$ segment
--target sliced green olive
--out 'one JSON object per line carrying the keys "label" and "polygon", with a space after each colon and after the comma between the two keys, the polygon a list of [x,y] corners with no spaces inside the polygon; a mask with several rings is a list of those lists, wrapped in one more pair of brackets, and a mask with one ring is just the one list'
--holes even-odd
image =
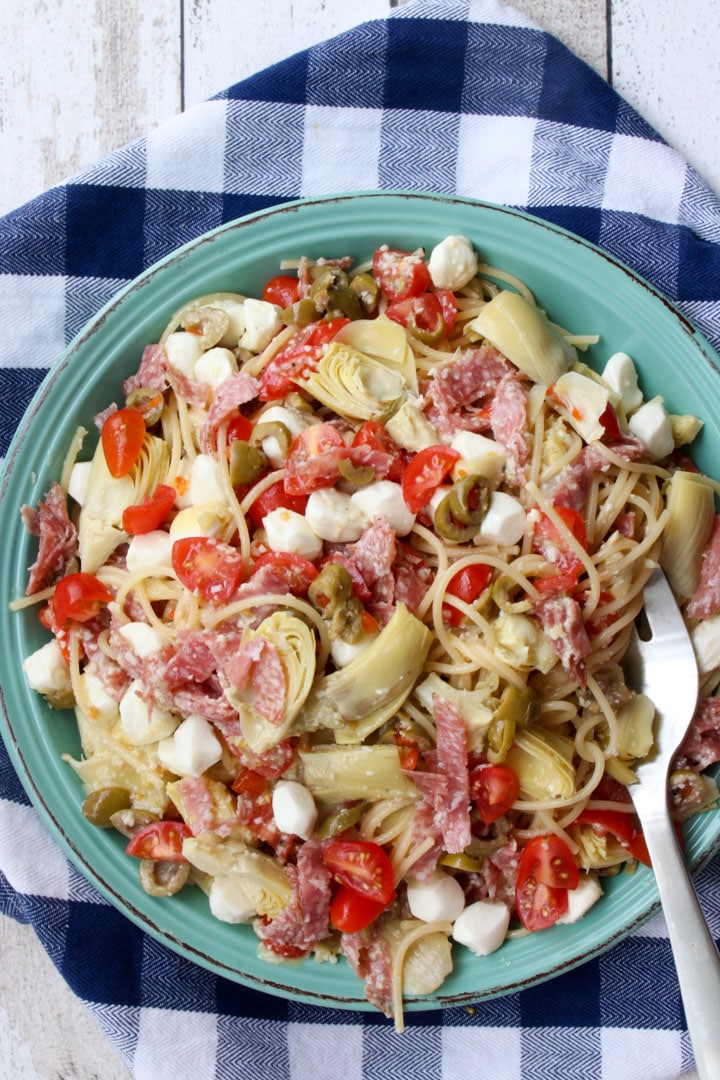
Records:
{"label": "sliced green olive", "polygon": [[249,443],[251,447],[260,446],[266,438],[274,438],[277,440],[282,456],[287,457],[293,437],[290,431],[286,425],[280,421],[272,421],[264,422],[260,418],[260,422],[256,424],[250,436]]}
{"label": "sliced green olive", "polygon": [[368,803],[360,802],[352,806],[339,806],[335,808],[326,816],[321,818],[314,831],[317,838],[321,840],[328,839],[341,833],[355,825],[361,820],[368,808]]}
{"label": "sliced green olive", "polygon": [[353,320],[362,318],[365,313],[359,296],[346,285],[336,285],[327,290],[326,311],[328,316],[337,317],[342,316]]}
{"label": "sliced green olive", "polygon": [[[522,591],[515,580],[507,574],[501,574],[495,582],[492,588],[492,599],[500,610],[509,614],[523,613],[531,609],[532,603]],[[524,597],[515,601],[515,595]]]}
{"label": "sliced green olive", "polygon": [[230,456],[229,469],[230,481],[233,487],[255,483],[268,469],[268,459],[260,447],[252,445],[244,440],[234,440],[230,445]]}
{"label": "sliced green olive", "polygon": [[377,282],[368,274],[363,273],[356,276],[350,281],[349,288],[358,296],[363,312],[366,316],[373,314],[377,306],[379,297],[379,288]]}
{"label": "sliced green olive", "polygon": [[492,490],[488,480],[483,476],[475,474],[470,474],[457,481],[447,496],[452,514],[456,520],[464,525],[480,525],[485,517],[490,503]]}
{"label": "sliced green olive", "polygon": [[350,644],[356,644],[363,636],[362,617],[365,611],[361,602],[356,596],[351,596],[345,603],[337,607],[332,616],[329,629],[331,638],[339,638]]}
{"label": "sliced green olive", "polygon": [[159,389],[147,387],[140,387],[130,392],[126,399],[126,406],[141,413],[145,421],[147,427],[151,427],[160,420],[164,405],[163,392]]}
{"label": "sliced green olive", "polygon": [[463,524],[457,521],[453,515],[451,499],[452,490],[442,500],[436,508],[433,520],[435,530],[439,535],[448,540],[460,543],[470,540],[476,536],[480,528],[480,524]]}
{"label": "sliced green olive", "polygon": [[504,761],[514,741],[516,724],[511,718],[501,719],[494,718],[490,723],[487,733],[487,755],[490,761],[494,764]]}
{"label": "sliced green olive", "polygon": [[208,305],[193,309],[186,314],[182,324],[184,330],[199,336],[204,350],[208,350],[216,345],[222,339],[229,329],[230,321],[228,314],[221,308]]}
{"label": "sliced green olive", "polygon": [[671,805],[679,810],[688,811],[699,808],[707,798],[707,791],[704,780],[694,769],[684,768],[674,771],[669,777],[669,790]]}
{"label": "sliced green olive", "polygon": [[536,721],[540,715],[540,701],[535,691],[529,685],[519,689],[513,686],[507,686],[502,693],[499,706],[494,715],[494,719],[502,721],[510,719],[519,727],[523,728]]}
{"label": "sliced green olive", "polygon": [[364,486],[372,482],[375,476],[375,469],[372,465],[362,466],[355,466],[349,459],[345,458],[338,461],[338,469],[342,477],[355,486]]}
{"label": "sliced green olive", "polygon": [[304,325],[317,321],[322,317],[323,311],[319,309],[313,300],[306,297],[283,309],[280,316],[283,323],[287,325],[293,324]]}
{"label": "sliced green olive", "polygon": [[159,819],[158,815],[150,811],[128,808],[126,809],[121,809],[113,813],[110,820],[112,826],[124,836],[129,838],[146,825]]}
{"label": "sliced green olive", "polygon": [[441,857],[439,861],[441,865],[462,871],[479,873],[482,872],[485,860],[483,859],[477,859],[463,853],[455,854],[450,854],[446,853]]}
{"label": "sliced green olive", "polygon": [[90,793],[85,799],[82,805],[82,812],[85,818],[96,827],[109,828],[113,826],[112,816],[117,812],[128,809],[131,804],[131,793],[127,789],[115,786],[99,789]]}
{"label": "sliced green olive", "polygon": [[308,591],[308,597],[311,602],[323,615],[331,617],[340,606],[346,604],[352,595],[352,579],[347,569],[340,563],[328,562],[312,582]]}
{"label": "sliced green olive", "polygon": [[321,296],[331,288],[339,286],[348,287],[348,276],[342,268],[334,264],[325,264],[313,266],[310,272],[312,282],[309,295],[313,298]]}
{"label": "sliced green olive", "polygon": [[139,872],[140,883],[145,892],[152,896],[159,897],[168,897],[177,894],[188,881],[190,870],[190,864],[170,862],[158,860],[145,859],[140,861]]}

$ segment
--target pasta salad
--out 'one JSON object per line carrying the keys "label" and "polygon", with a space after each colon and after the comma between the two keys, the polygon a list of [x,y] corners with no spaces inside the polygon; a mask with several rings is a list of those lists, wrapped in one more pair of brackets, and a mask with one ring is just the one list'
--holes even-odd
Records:
{"label": "pasta salad", "polygon": [[51,639],[23,662],[28,683],[58,709],[75,709],[83,755],[67,761],[85,786],[84,814],[90,825],[122,832],[146,892],[163,897],[199,887],[217,919],[253,926],[262,956],[276,963],[344,956],[365,984],[366,998],[402,1026],[403,997],[435,992],[452,970],[454,947],[487,956],[509,938],[580,919],[602,895],[602,878],[650,861],[630,798],[635,766],[653,747],[654,704],[627,688],[620,663],[652,569],[663,564],[691,629],[701,674],[701,699],[670,779],[676,820],[715,805],[717,786],[705,770],[720,758],[720,520],[715,513],[716,483],[698,472],[685,448],[702,428],[696,417],[671,415],[660,398],[646,400],[631,356],[616,351],[599,373],[583,360],[598,339],[556,326],[521,279],[485,263],[468,237],[448,236],[430,251],[398,251],[382,243],[362,265],[342,256],[288,262],[255,298],[228,291],[195,298],[173,314],[160,341],[148,344],[117,400],[94,419],[100,435],[90,457],[83,454],[87,431],[77,430],[60,476],[37,507],[21,510],[39,548],[20,607],[34,604]]}

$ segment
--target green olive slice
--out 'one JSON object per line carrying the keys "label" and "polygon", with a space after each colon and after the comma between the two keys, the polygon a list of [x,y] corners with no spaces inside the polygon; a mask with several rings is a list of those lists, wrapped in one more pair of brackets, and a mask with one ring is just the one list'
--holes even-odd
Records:
{"label": "green olive slice", "polygon": [[82,805],[82,812],[85,818],[96,827],[109,828],[113,826],[112,816],[117,812],[128,809],[131,804],[131,793],[127,789],[116,786],[94,790],[86,797]]}
{"label": "green olive slice", "polygon": [[268,459],[260,447],[252,445],[244,440],[233,440],[230,446],[230,454],[229,471],[230,481],[233,487],[255,483],[268,469]]}

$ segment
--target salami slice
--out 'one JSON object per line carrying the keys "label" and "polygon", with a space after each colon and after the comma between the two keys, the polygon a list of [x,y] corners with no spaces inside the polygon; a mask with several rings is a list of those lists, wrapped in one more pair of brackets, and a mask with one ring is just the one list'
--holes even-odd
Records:
{"label": "salami slice", "polygon": [[251,704],[255,711],[269,723],[276,726],[282,723],[285,711],[286,689],[286,678],[277,649],[271,641],[262,637],[256,637],[241,646],[225,665],[224,671],[232,686],[241,693],[249,688],[252,694]]}
{"label": "salami slice", "polygon": [[432,702],[437,732],[437,751],[438,771],[447,779],[447,789],[443,835],[445,849],[450,853],[462,853],[471,841],[470,802],[466,731],[464,718],[455,705],[440,694],[433,694]]}
{"label": "salami slice", "polygon": [[259,381],[246,374],[240,373],[233,376],[220,385],[216,392],[205,421],[200,432],[199,438],[201,449],[206,453],[211,453],[216,449],[217,439],[217,431],[222,423],[232,417],[238,407],[251,401],[257,397],[259,389]]}
{"label": "salami slice", "polygon": [[674,769],[690,767],[702,771],[720,760],[720,697],[708,697],[699,702],[688,730],[674,761]]}
{"label": "salami slice", "polygon": [[699,585],[687,608],[688,617],[699,620],[720,613],[720,514],[715,519],[709,540],[703,553]]}
{"label": "salami slice", "polygon": [[44,499],[38,503],[37,510],[25,505],[20,509],[24,525],[30,534],[39,537],[38,554],[29,572],[26,595],[31,595],[51,585],[64,574],[69,561],[77,552],[77,532],[68,515],[65,497],[59,484],[55,482],[51,486]]}
{"label": "salami slice", "polygon": [[564,668],[578,683],[581,687],[585,687],[587,677],[585,659],[591,651],[592,645],[583,621],[582,612],[576,600],[568,596],[554,596],[546,599],[536,606],[535,611],[541,622],[546,635]]}

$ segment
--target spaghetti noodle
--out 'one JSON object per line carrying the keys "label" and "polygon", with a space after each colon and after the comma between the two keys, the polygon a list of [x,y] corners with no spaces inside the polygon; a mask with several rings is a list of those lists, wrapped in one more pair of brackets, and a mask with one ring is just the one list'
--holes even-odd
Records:
{"label": "spaghetti noodle", "polygon": [[[654,707],[626,688],[620,664],[646,580],[662,556],[672,484],[700,507],[690,544],[691,584],[678,589],[692,628],[720,615],[720,603],[702,570],[715,557],[713,488],[677,451],[685,419],[663,413],[651,432],[638,418],[646,402],[627,404],[622,386],[582,364],[576,350],[594,344],[549,322],[522,281],[473,258],[461,281],[451,255],[464,238],[448,238],[438,255],[448,282],[432,280],[424,255],[381,248],[353,273],[349,259],[298,261],[297,272],[268,282],[261,301],[221,292],[184,304],[123,386],[126,400],[98,418],[104,434],[90,463],[78,463],[84,432],[75,437],[61,478],[74,537],[61,562],[43,565],[43,537],[57,527],[42,508],[28,514],[41,539],[33,596],[54,639],[55,681],[49,686],[36,656],[25,661],[29,682],[59,707],[74,699],[85,756],[71,763],[85,786],[88,819],[124,831],[155,892],[148,864],[189,864],[191,871],[165,880],[165,894],[188,882],[205,890],[217,918],[252,923],[266,951],[279,958],[341,951],[366,980],[368,998],[402,1024],[403,971],[421,947],[428,994],[450,971],[454,919],[443,906],[448,888],[475,921],[459,938],[479,955],[495,947],[482,930],[483,913],[514,935],[580,917],[597,896],[598,877],[646,858],[628,792],[635,763],[651,750]],[[712,805],[718,789],[701,772],[712,761],[689,746],[679,757],[673,796],[682,814]],[[122,408],[145,416],[143,448],[124,472],[104,425]],[[703,658],[704,714],[715,714],[719,658]],[[405,889],[409,880],[435,913],[418,921]],[[96,603],[82,591],[95,581],[113,598]],[[524,306],[503,310],[508,293]],[[625,357],[625,382],[636,375]]]}

